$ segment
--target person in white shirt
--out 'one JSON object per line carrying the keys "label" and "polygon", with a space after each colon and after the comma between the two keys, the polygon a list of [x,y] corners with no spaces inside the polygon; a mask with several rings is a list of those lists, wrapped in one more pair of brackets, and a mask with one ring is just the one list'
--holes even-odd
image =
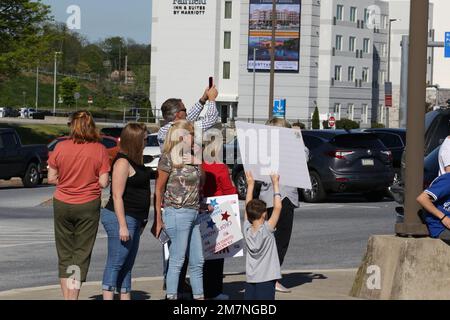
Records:
{"label": "person in white shirt", "polygon": [[440,147],[438,159],[439,159],[439,176],[440,176],[446,173],[450,173],[450,136],[448,136],[444,141]]}

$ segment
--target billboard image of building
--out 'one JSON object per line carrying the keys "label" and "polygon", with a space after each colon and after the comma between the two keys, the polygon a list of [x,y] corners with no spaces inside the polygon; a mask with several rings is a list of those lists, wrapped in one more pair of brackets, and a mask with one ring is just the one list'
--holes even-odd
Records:
{"label": "billboard image of building", "polygon": [[[275,71],[299,72],[300,30],[301,4],[301,0],[277,0],[277,22],[275,48]],[[266,0],[250,0],[249,31],[248,62],[248,69],[252,70],[255,62],[255,69],[259,71],[270,71],[270,51],[272,35],[272,5]],[[254,49],[256,48],[256,59],[254,62]]]}

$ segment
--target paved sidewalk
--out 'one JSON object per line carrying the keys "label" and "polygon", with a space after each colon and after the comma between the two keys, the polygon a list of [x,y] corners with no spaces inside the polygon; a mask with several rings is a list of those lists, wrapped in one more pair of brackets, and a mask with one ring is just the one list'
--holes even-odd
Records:
{"label": "paved sidewalk", "polygon": [[[348,296],[354,280],[357,270],[355,269],[346,269],[344,270],[291,271],[284,272],[284,278],[283,282],[287,288],[291,288],[292,293],[277,293],[276,300],[346,300],[354,298]],[[22,289],[17,289],[8,291],[0,292],[0,300],[61,300],[61,294],[60,289],[58,285],[52,286]],[[133,280],[133,289],[132,298],[140,300],[159,300],[164,299],[164,292],[162,289],[163,282],[161,277],[156,277],[152,278],[139,278]],[[245,275],[241,274],[235,274],[231,275],[226,275],[224,281],[224,293],[230,295],[231,299],[242,300],[245,279]],[[83,285],[81,293],[80,299],[87,300],[92,300],[101,299],[101,282],[90,282]]]}

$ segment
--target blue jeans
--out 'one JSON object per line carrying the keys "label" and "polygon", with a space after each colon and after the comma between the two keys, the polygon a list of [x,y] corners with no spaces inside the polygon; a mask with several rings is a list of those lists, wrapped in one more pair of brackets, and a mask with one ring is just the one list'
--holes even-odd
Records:
{"label": "blue jeans", "polygon": [[113,291],[123,293],[127,293],[131,292],[131,273],[139,247],[140,233],[142,222],[130,216],[126,215],[126,221],[130,236],[130,240],[126,242],[121,242],[119,235],[119,225],[117,217],[115,213],[104,208],[101,213],[101,221],[108,236],[108,251],[107,260],[103,276],[102,288],[106,291]]}
{"label": "blue jeans", "polygon": [[275,290],[276,280],[272,280],[272,281],[257,283],[246,283],[245,285],[245,289],[244,300],[275,300]]}
{"label": "blue jeans", "polygon": [[188,255],[189,261],[189,267],[190,281],[194,299],[201,299],[204,297],[203,286],[203,267],[204,261],[202,244],[199,225],[197,222],[198,210],[190,209],[183,208],[177,209],[170,207],[165,208],[162,216],[166,231],[170,238],[169,257],[169,265],[166,278],[167,296],[168,299],[177,299],[179,277],[186,255]]}

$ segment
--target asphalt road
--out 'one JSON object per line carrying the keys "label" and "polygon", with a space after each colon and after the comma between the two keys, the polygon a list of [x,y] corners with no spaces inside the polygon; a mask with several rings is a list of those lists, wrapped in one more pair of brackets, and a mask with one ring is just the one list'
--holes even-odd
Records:
{"label": "asphalt road", "polygon": [[[349,268],[356,268],[362,259],[369,236],[373,234],[390,234],[394,232],[395,215],[393,202],[367,203],[364,199],[344,197],[336,197],[329,202],[315,205],[303,204],[295,213],[294,228],[290,247],[285,260],[283,270]],[[18,202],[23,202],[14,196],[14,189],[0,189],[0,291],[19,288],[57,284],[57,259],[53,235],[53,221],[52,208],[46,207],[22,208]],[[133,276],[138,277],[160,276],[162,272],[161,248],[159,242],[151,236],[148,227],[143,236]],[[88,281],[101,281],[106,257],[106,236],[104,230],[100,227],[92,259]],[[228,259],[225,266],[225,272],[245,272],[245,258]],[[18,206],[6,209],[4,204],[16,201]]]}

